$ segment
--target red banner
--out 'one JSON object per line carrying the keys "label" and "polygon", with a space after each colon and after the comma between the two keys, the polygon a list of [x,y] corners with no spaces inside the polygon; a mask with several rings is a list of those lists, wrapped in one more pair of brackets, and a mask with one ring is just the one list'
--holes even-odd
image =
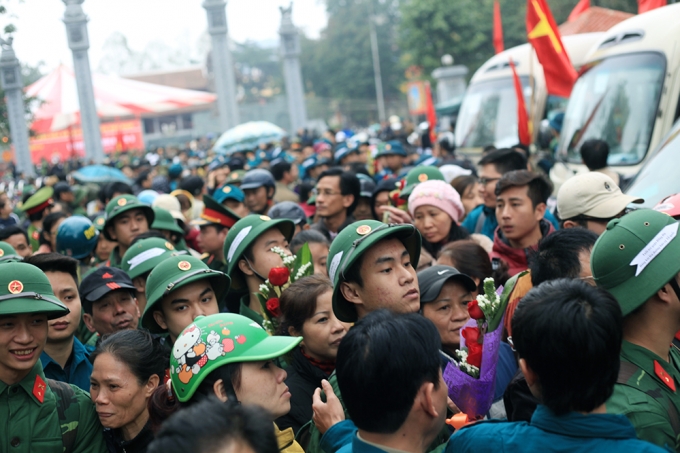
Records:
{"label": "red banner", "polygon": [[667,6],[667,0],[638,0],[638,13],[641,14],[663,6]]}
{"label": "red banner", "polygon": [[493,44],[496,54],[503,52],[504,48],[503,30],[502,25],[502,20],[500,6],[499,1],[495,0],[494,3],[493,30]]}
{"label": "red banner", "polygon": [[580,0],[578,4],[574,8],[570,14],[567,20],[569,22],[576,20],[580,15],[587,11],[590,7],[590,0]]}
{"label": "red banner", "polygon": [[427,120],[430,126],[430,137],[433,148],[436,142],[437,138],[436,128],[437,122],[437,118],[429,82],[425,82],[426,100],[426,112]]}
{"label": "red banner", "polygon": [[425,85],[423,81],[418,81],[414,82],[409,82],[407,86],[407,97],[409,112],[413,116],[427,114],[427,105]]}
{"label": "red banner", "polygon": [[519,142],[524,145],[529,146],[531,143],[531,132],[529,120],[524,98],[523,89],[515,67],[514,62],[510,59],[509,64],[513,74],[513,79],[517,102],[518,130]]}
{"label": "red banner", "polygon": [[[51,161],[53,157],[57,156],[63,161],[74,158],[82,158],[85,154],[82,133],[79,125],[59,131],[44,133],[31,138],[29,143],[32,161],[37,164],[43,159]],[[104,152],[108,154],[118,151],[140,150],[144,148],[141,123],[139,119],[126,120],[102,123],[100,128]]]}

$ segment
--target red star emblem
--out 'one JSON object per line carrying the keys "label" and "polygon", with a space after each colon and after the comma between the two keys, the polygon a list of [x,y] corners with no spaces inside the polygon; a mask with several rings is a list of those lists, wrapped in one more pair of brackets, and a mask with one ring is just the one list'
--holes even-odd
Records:
{"label": "red star emblem", "polygon": [[675,392],[676,388],[674,378],[667,373],[658,361],[654,360],[654,368],[656,376],[662,380],[663,383],[673,391]]}
{"label": "red star emblem", "polygon": [[23,282],[21,282],[17,280],[14,280],[9,283],[8,288],[11,294],[17,294],[22,292],[24,287],[22,283]]}
{"label": "red star emblem", "polygon": [[178,268],[183,271],[186,271],[190,269],[191,268],[191,264],[187,261],[182,261],[178,263]]}
{"label": "red star emblem", "polygon": [[46,385],[43,379],[37,374],[36,377],[32,393],[40,403],[43,403],[45,395]]}

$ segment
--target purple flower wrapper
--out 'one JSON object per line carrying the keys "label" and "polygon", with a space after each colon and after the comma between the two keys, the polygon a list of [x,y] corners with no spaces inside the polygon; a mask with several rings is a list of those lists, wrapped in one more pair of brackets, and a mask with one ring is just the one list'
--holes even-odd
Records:
{"label": "purple flower wrapper", "polygon": [[[493,402],[497,364],[503,326],[502,320],[495,330],[484,335],[484,339],[480,377],[475,379],[459,369],[455,363],[448,363],[444,371],[443,377],[448,387],[448,395],[458,408],[471,419],[477,418],[487,414]],[[477,321],[471,318],[464,327],[477,327]],[[461,334],[461,348],[465,347],[464,340]]]}

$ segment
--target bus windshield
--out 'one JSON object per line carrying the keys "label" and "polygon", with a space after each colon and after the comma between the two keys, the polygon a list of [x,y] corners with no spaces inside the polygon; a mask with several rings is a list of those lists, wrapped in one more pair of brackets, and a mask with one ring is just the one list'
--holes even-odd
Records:
{"label": "bus windshield", "polygon": [[[518,143],[517,110],[517,101],[512,77],[508,77],[490,81],[474,83],[468,87],[457,120],[455,138],[457,148],[474,148],[492,145],[500,148],[513,146]],[[528,77],[520,77],[524,92],[526,105],[529,105],[531,92]]]}
{"label": "bus windshield", "polygon": [[592,138],[606,140],[610,149],[608,165],[633,165],[639,163],[645,156],[651,137],[659,99],[663,86],[665,63],[664,57],[656,53],[643,53],[609,57],[592,65],[589,70],[579,77],[572,92],[565,116],[559,147],[560,153],[565,154],[570,162],[581,163],[580,148],[584,141]]}

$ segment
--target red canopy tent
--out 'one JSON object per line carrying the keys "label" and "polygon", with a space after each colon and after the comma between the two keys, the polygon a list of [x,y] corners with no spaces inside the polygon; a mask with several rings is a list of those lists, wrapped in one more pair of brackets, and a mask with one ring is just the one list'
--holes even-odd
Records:
{"label": "red canopy tent", "polygon": [[[122,145],[127,149],[138,149],[143,148],[141,124],[140,118],[166,114],[204,110],[217,99],[214,94],[200,91],[181,89],[94,73],[92,77],[96,108],[101,121],[102,137],[105,152],[119,151]],[[30,128],[37,134],[31,141],[31,149],[34,162],[38,162],[42,158],[51,159],[56,153],[65,159],[76,155],[83,156],[84,152],[79,125],[80,119],[79,107],[75,77],[73,71],[64,65],[60,65],[52,72],[25,89],[27,95],[37,98],[43,102],[34,112],[34,121]]]}

